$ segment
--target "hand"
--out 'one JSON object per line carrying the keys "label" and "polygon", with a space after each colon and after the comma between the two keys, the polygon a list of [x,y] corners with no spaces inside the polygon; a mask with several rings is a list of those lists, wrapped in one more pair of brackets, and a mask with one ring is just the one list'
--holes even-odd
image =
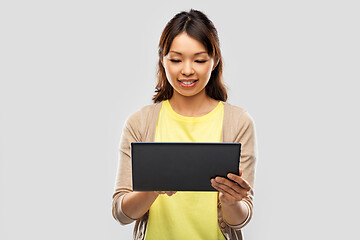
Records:
{"label": "hand", "polygon": [[157,195],[162,194],[168,194],[166,195],[171,196],[177,192],[175,191],[155,191],[155,193],[159,194]]}
{"label": "hand", "polygon": [[248,193],[251,189],[251,187],[248,182],[241,177],[242,175],[242,171],[243,170],[239,169],[239,176],[234,174],[230,173],[226,176],[231,180],[221,177],[216,177],[215,179],[211,179],[211,184],[215,189],[219,191],[219,198],[222,204],[233,205],[240,201],[245,197],[246,197]]}

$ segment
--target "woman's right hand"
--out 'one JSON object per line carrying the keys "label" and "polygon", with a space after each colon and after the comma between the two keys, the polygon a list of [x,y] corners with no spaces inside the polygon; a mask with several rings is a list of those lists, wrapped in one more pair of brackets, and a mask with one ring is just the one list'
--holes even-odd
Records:
{"label": "woman's right hand", "polygon": [[159,195],[160,194],[166,194],[169,196],[171,196],[177,192],[175,191],[144,191],[146,192],[139,191],[141,192],[133,191],[135,192],[130,192],[125,194],[123,198],[121,207],[124,214],[130,218],[135,219],[137,219],[144,215],[149,209],[153,203]]}
{"label": "woman's right hand", "polygon": [[168,194],[166,195],[171,196],[177,192],[175,191],[155,191],[155,193],[159,194],[157,195],[162,194]]}

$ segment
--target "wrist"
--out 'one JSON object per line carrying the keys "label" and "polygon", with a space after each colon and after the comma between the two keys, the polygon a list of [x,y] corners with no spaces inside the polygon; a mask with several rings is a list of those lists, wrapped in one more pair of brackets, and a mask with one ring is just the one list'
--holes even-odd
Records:
{"label": "wrist", "polygon": [[250,210],[245,202],[241,201],[238,201],[234,204],[229,204],[231,205],[226,204],[222,204],[222,214],[223,212],[224,219],[227,224],[232,226],[236,226],[245,222],[249,218]]}
{"label": "wrist", "polygon": [[227,202],[222,202],[220,198],[221,205],[225,207],[232,207],[239,206],[241,203],[241,201]]}

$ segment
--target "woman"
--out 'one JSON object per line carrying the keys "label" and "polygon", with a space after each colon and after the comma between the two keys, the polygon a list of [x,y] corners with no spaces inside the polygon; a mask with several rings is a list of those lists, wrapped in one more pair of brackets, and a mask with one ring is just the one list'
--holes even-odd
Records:
{"label": "woman", "polygon": [[[244,109],[227,103],[227,93],[222,81],[222,60],[217,32],[212,22],[201,12],[192,9],[188,12],[180,12],[171,19],[163,31],[159,44],[158,82],[153,100],[154,104],[148,105],[131,115],[126,121],[121,138],[119,164],[113,201],[113,217],[122,224],[128,224],[136,220],[133,239],[242,239],[241,229],[250,221],[253,213],[253,190],[256,155],[256,146],[254,125],[251,117]],[[219,177],[211,180],[211,184],[219,192],[133,192],[131,182],[130,142],[240,142],[242,146],[239,175],[229,174],[228,179]]]}

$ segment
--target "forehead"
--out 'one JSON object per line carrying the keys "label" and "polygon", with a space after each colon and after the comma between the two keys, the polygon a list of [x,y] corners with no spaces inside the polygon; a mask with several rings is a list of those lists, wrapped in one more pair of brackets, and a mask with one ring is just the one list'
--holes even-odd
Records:
{"label": "forehead", "polygon": [[197,52],[199,56],[199,53],[203,54],[207,54],[207,52],[205,46],[199,41],[189,36],[187,33],[183,32],[175,37],[170,47],[169,53],[175,54],[188,55],[195,55]]}

